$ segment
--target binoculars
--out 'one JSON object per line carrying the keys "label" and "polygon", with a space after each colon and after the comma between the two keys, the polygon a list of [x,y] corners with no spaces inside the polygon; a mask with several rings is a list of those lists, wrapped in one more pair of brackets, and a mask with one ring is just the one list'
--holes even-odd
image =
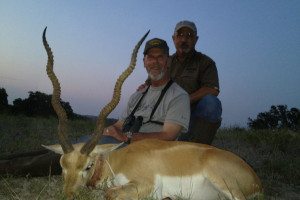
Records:
{"label": "binoculars", "polygon": [[143,122],[143,118],[142,116],[138,116],[136,117],[133,115],[129,115],[125,120],[123,124],[122,131],[122,132],[126,134],[127,133],[134,133],[139,132],[140,127],[141,127]]}

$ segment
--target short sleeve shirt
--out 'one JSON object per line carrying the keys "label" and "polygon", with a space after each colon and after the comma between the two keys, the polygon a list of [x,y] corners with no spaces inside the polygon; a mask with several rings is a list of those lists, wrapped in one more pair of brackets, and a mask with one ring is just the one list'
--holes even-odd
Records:
{"label": "short sleeve shirt", "polygon": [[[189,96],[179,85],[174,82],[168,89],[162,99],[154,113],[151,120],[156,121],[163,122],[161,123],[168,122],[175,123],[181,125],[183,128],[181,132],[187,132],[189,124],[190,113],[190,109]],[[143,116],[143,122],[147,122],[154,107],[160,95],[162,90],[165,86],[165,85],[158,87],[150,87],[144,97],[134,114],[136,116]],[[120,116],[123,121],[132,111],[142,96],[142,91],[137,91],[131,96],[126,109],[122,115]],[[162,125],[157,124],[149,122],[142,125],[139,132],[158,132],[162,131]]]}
{"label": "short sleeve shirt", "polygon": [[219,90],[219,82],[217,69],[214,61],[206,55],[199,52],[194,51],[191,55],[187,57],[182,64],[177,58],[176,53],[171,56],[168,65],[171,75],[172,79],[186,91],[190,94],[202,87],[210,87]]}

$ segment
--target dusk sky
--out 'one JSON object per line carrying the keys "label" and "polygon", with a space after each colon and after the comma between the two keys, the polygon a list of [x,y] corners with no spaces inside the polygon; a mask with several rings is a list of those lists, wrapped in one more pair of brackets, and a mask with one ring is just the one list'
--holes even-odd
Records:
{"label": "dusk sky", "polygon": [[[248,117],[255,118],[259,112],[269,111],[272,105],[286,104],[289,109],[293,107],[300,108],[300,0],[209,0],[205,1],[197,0],[188,1],[154,0],[145,1],[137,0],[0,0],[0,87],[5,88],[8,95],[9,103],[18,98],[28,98],[28,91],[39,91],[50,94],[53,90],[45,71],[47,59],[46,53],[42,44],[42,31],[47,26],[47,38],[54,54],[54,69],[61,83],[62,91],[62,100],[69,102],[75,113],[87,115],[98,115],[99,111],[111,98],[115,81],[122,72],[129,64],[132,51],[137,42],[147,30],[151,30],[147,39],[158,37],[166,40],[169,45],[171,54],[176,52],[171,38],[177,21],[186,20],[194,21],[198,29],[199,38],[196,49],[212,58],[217,64],[220,82],[220,93],[219,97],[223,104],[222,127],[228,127],[237,125],[247,127]],[[142,54],[143,44],[139,52],[137,65],[135,70],[123,86],[121,102],[109,117],[118,118],[124,108],[129,97],[147,77],[142,61]]]}

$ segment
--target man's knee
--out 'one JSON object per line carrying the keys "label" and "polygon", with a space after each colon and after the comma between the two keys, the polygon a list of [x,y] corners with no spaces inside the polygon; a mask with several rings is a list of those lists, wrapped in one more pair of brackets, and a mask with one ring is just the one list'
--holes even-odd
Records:
{"label": "man's knee", "polygon": [[206,95],[199,101],[196,107],[196,110],[192,111],[193,118],[194,117],[200,117],[205,119],[209,121],[210,122],[217,122],[221,121],[222,109],[221,101],[215,96],[213,95]]}

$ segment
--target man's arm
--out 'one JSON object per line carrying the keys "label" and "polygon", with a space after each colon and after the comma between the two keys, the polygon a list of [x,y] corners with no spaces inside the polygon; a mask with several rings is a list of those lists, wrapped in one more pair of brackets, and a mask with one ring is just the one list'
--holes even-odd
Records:
{"label": "man's arm", "polygon": [[181,130],[182,130],[182,126],[178,124],[170,122],[165,122],[163,126],[163,128],[161,132],[156,132],[138,133],[134,133],[131,139],[131,141],[136,141],[146,139],[152,139],[171,140],[175,140],[178,136]]}
{"label": "man's arm", "polygon": [[[151,139],[171,140],[175,140],[182,129],[182,126],[178,124],[169,122],[165,122],[163,126],[163,128],[161,132],[157,132],[137,133],[133,133],[131,140],[132,141],[136,141],[149,138],[148,139],[153,138]],[[124,142],[128,140],[127,136],[126,135],[122,133],[122,129],[123,121],[119,120],[116,123],[106,128],[105,129],[103,135],[108,135],[113,137],[119,140]]]}
{"label": "man's arm", "polygon": [[188,96],[190,96],[190,102],[191,104],[199,100],[205,96],[209,94],[216,96],[218,96],[219,92],[219,90],[215,88],[207,87],[202,87],[196,91]]}

